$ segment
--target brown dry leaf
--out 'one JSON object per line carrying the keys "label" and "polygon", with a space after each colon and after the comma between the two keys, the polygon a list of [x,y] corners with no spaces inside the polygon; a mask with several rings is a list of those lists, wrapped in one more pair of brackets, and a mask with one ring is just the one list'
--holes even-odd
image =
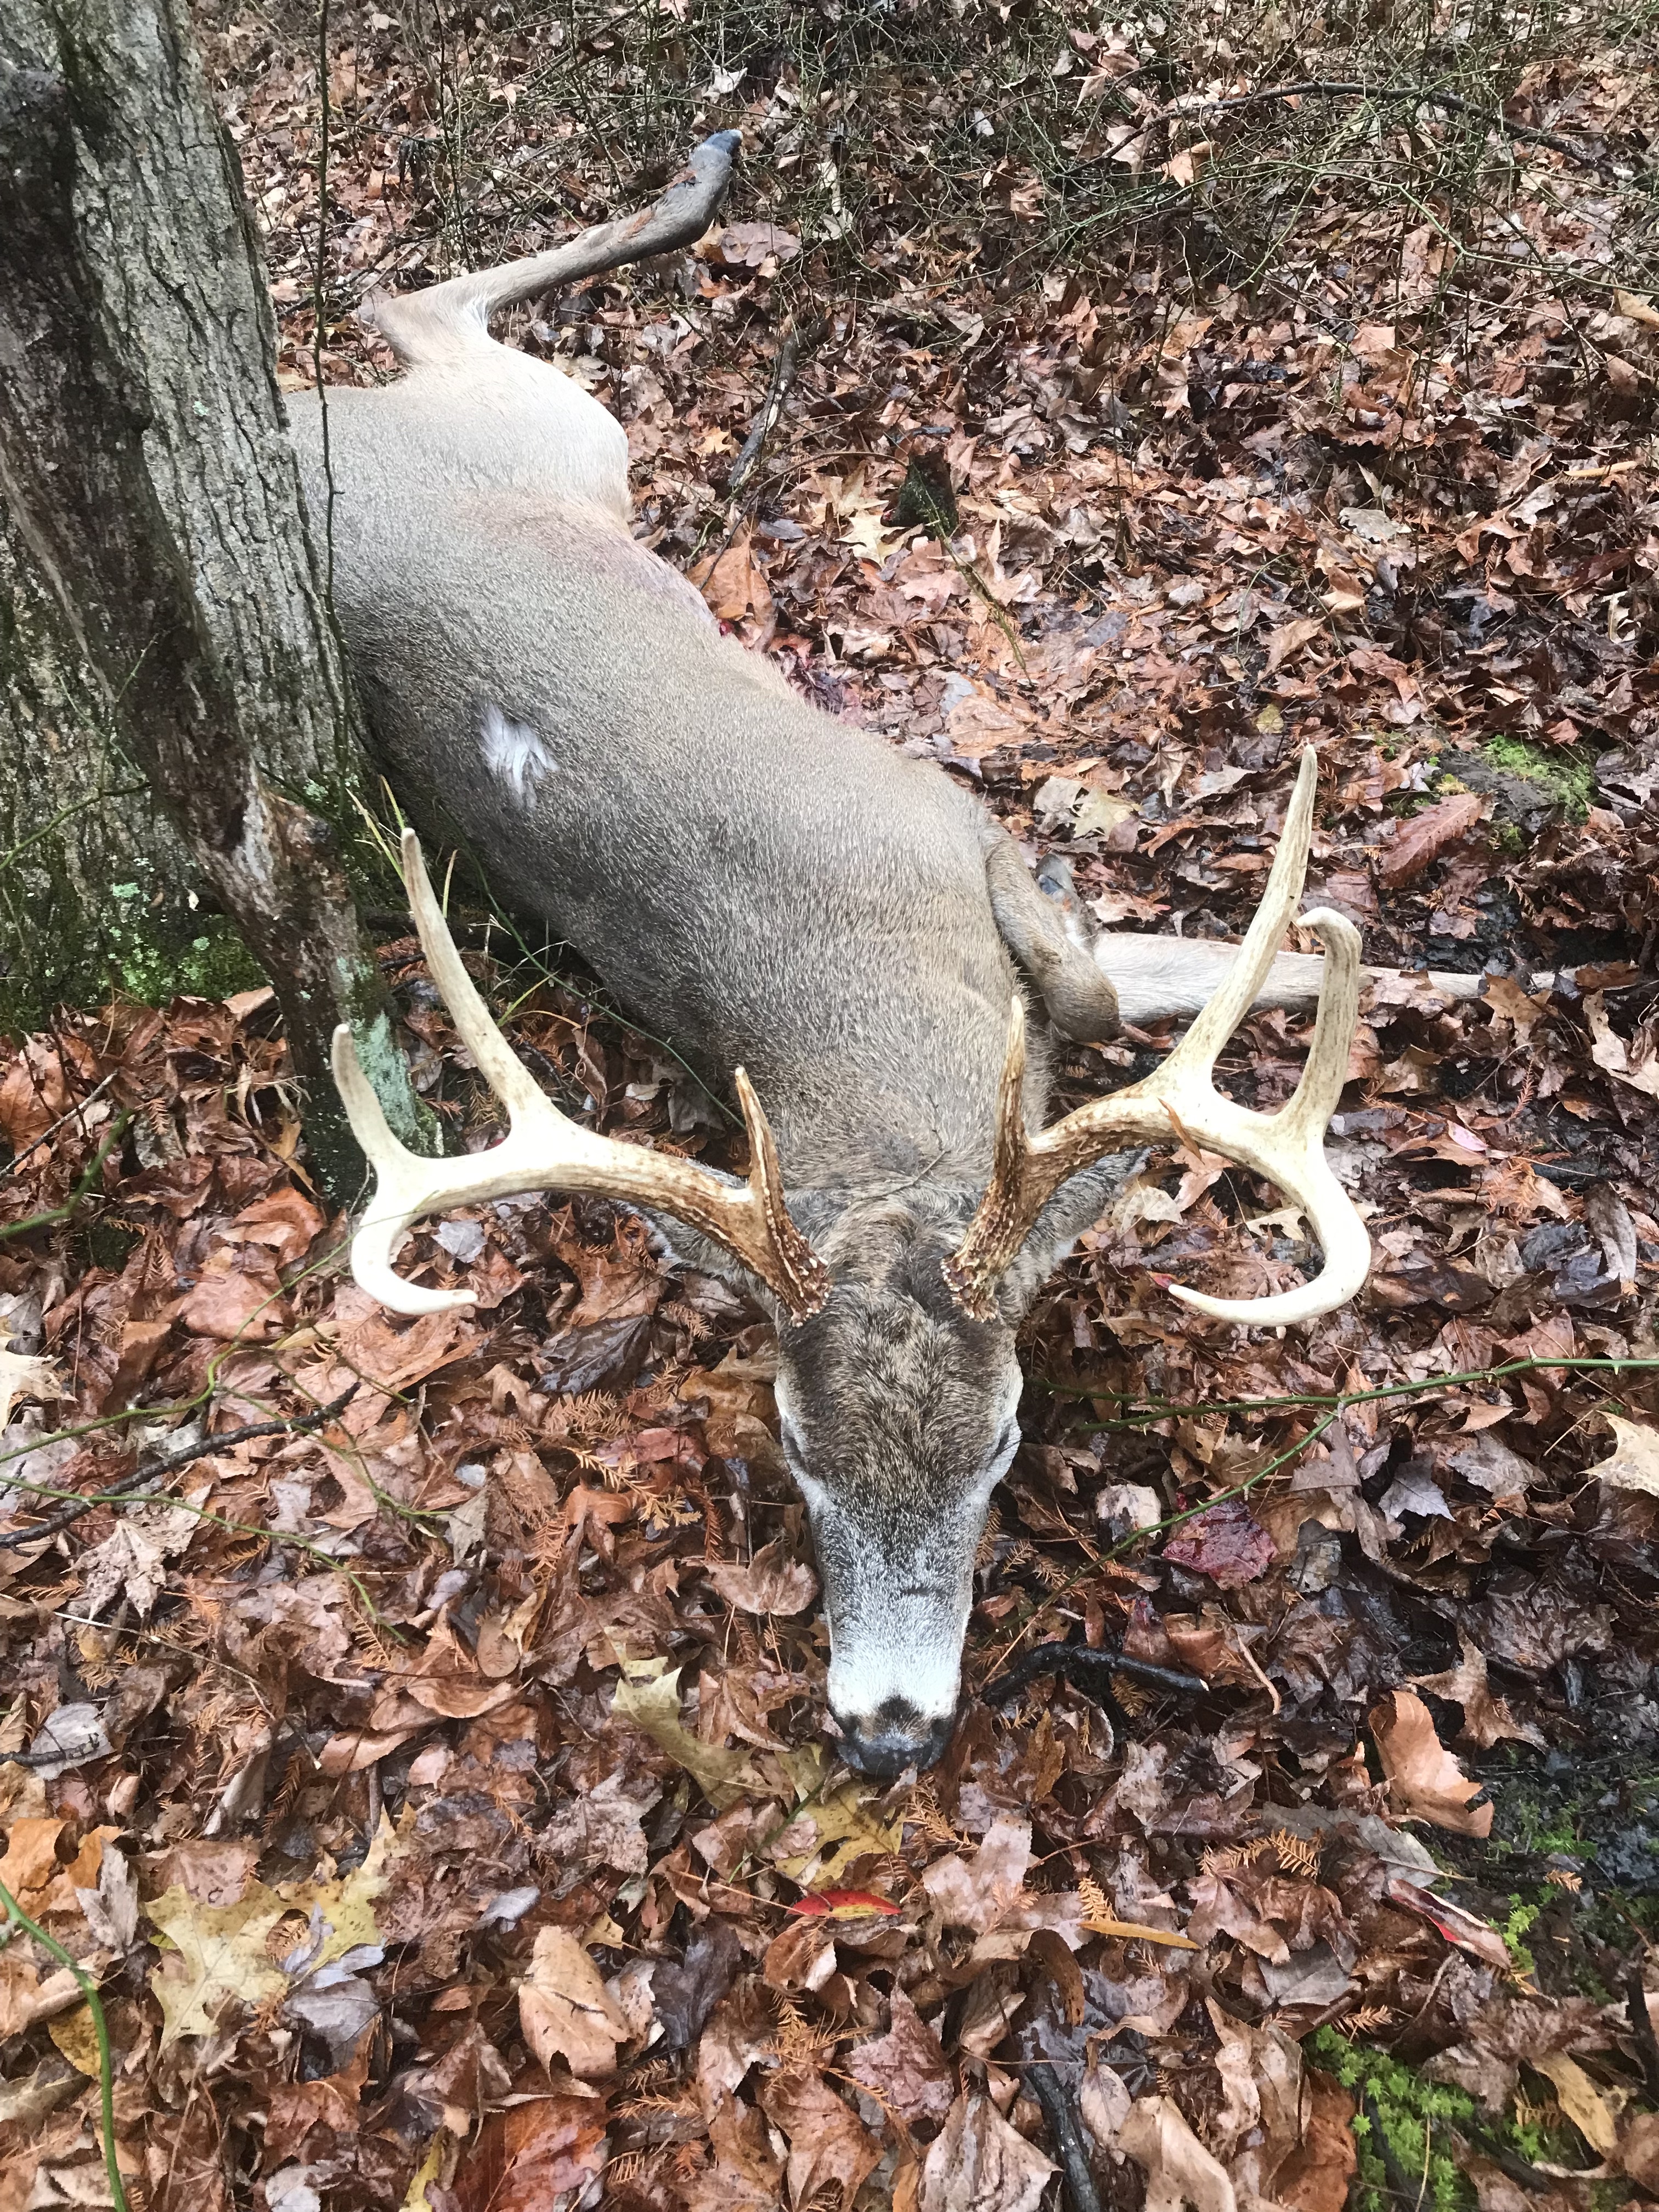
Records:
{"label": "brown dry leaf", "polygon": [[1147,2174],[1145,2212],[1179,2212],[1186,2205],[1195,2212],[1237,2212],[1234,2186],[1222,2166],[1200,2142],[1177,2106],[1165,2095],[1138,2098],[1119,2132],[1117,2148],[1133,2157]]}
{"label": "brown dry leaf", "polygon": [[571,2203],[604,2170],[605,2135],[605,2110],[599,2101],[573,2097],[538,2098],[490,2115],[461,2159],[447,2197],[459,2212],[546,2212],[552,2204]]}
{"label": "brown dry leaf", "polygon": [[1389,1881],[1388,1893],[1391,1901],[1426,1918],[1446,1940],[1503,1972],[1512,1973],[1515,1967],[1499,1931],[1462,1906],[1443,1899],[1399,1875]]}
{"label": "brown dry leaf", "polygon": [[615,2069],[617,2045],[628,2039],[627,2023],[599,1972],[575,1936],[562,1927],[544,1927],[537,1935],[529,1973],[519,1988],[520,2023],[529,2048],[545,2068],[561,2055],[578,2077],[601,2076]]}
{"label": "brown dry leaf", "polygon": [[788,1556],[786,1539],[781,1535],[756,1553],[747,1564],[714,1563],[707,1569],[708,1579],[721,1597],[738,1610],[757,1614],[794,1615],[805,1610],[817,1595],[817,1579],[809,1566]]}
{"label": "brown dry leaf", "polygon": [[1334,2077],[1312,2069],[1305,2074],[1302,2102],[1303,2140],[1279,2167],[1273,2182],[1273,2198],[1292,2212],[1343,2212],[1358,2159],[1352,2128],[1357,2100]]}
{"label": "brown dry leaf", "polygon": [[965,2092],[952,2106],[941,2134],[928,2148],[922,2172],[918,2212],[1034,2212],[1055,2168],[1052,2161],[1012,2128],[982,2090]]}
{"label": "brown dry leaf", "polygon": [[981,1935],[998,1926],[1014,1905],[1030,1862],[1030,1823],[999,1817],[992,1825],[973,1857],[959,1854],[945,1856],[927,1869],[921,1879],[945,1927],[967,1927]]}
{"label": "brown dry leaf", "polygon": [[[1524,1741],[1542,1747],[1547,1740],[1534,1726],[1516,1721],[1504,1699],[1494,1696],[1490,1690],[1486,1657],[1460,1628],[1459,1638],[1462,1654],[1458,1666],[1437,1676],[1409,1678],[1415,1686],[1459,1703],[1464,1711],[1463,1735],[1480,1748],[1488,1748],[1502,1739]],[[1659,1458],[1656,1459],[1656,1474],[1659,1476]]]}
{"label": "brown dry leaf", "polygon": [[790,2146],[785,2179],[791,2204],[801,2207],[821,2191],[839,2185],[844,2211],[880,2157],[880,2147],[847,2103],[830,2088],[817,2072],[808,2068],[784,2066],[769,2078],[761,2090],[760,2103],[766,2115],[787,2139]]}
{"label": "brown dry leaf", "polygon": [[538,1841],[562,1871],[586,1872],[605,1865],[623,1873],[645,1874],[648,1863],[647,1841],[640,1823],[662,1792],[656,1781],[644,1780],[631,1788],[615,1772],[557,1809]]}
{"label": "brown dry leaf", "polygon": [[1604,994],[1597,993],[1586,996],[1583,1008],[1592,1032],[1591,1056],[1595,1064],[1620,1081],[1651,1097],[1659,1097],[1659,1054],[1633,1064],[1627,1044],[1613,1030],[1606,1014]]}
{"label": "brown dry leaf", "polygon": [[1395,839],[1382,848],[1376,863],[1377,877],[1386,886],[1395,887],[1411,882],[1448,848],[1466,835],[1480,820],[1485,802],[1478,793],[1455,793],[1402,823]]}
{"label": "brown dry leaf", "polygon": [[1480,1795],[1480,1786],[1465,1776],[1454,1756],[1441,1744],[1427,1708],[1412,1690],[1398,1690],[1370,1710],[1369,1719],[1386,1777],[1401,1808],[1452,1831],[1484,1838],[1491,1832],[1494,1811],[1491,1803],[1472,1808],[1468,1801]]}
{"label": "brown dry leaf", "polygon": [[1601,1414],[1613,1431],[1616,1449],[1612,1457],[1592,1467],[1589,1473],[1619,1487],[1659,1496],[1659,1431],[1604,1410]]}
{"label": "brown dry leaf", "polygon": [[909,2122],[943,2119],[951,2110],[955,2094],[954,2077],[934,2031],[923,2021],[907,1993],[896,1986],[891,1996],[889,2032],[857,2045],[846,2062],[848,2071]]}
{"label": "brown dry leaf", "polygon": [[1267,672],[1275,673],[1285,662],[1297,657],[1304,647],[1326,629],[1325,618],[1308,617],[1295,619],[1277,628],[1269,640],[1267,658]]}

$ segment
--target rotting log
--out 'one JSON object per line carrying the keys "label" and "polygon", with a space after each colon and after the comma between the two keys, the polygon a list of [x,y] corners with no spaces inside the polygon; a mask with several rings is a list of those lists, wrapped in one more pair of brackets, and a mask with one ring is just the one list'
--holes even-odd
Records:
{"label": "rotting log", "polygon": [[111,731],[145,777],[211,896],[232,918],[277,993],[304,1100],[307,1144],[319,1178],[337,1196],[356,1188],[362,1166],[328,1078],[329,1041],[337,1023],[348,1021],[391,1123],[419,1149],[430,1147],[349,894],[333,824],[347,818],[361,759],[356,715],[274,379],[271,314],[234,156],[214,115],[180,0],[9,0],[0,21],[0,488],[10,532],[61,618],[54,665],[91,673]]}

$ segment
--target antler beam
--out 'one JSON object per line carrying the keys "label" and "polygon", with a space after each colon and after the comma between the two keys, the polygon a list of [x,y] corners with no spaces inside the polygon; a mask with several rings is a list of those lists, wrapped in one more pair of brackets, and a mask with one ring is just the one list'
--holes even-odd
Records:
{"label": "antler beam", "polygon": [[1305,750],[1279,847],[1261,902],[1236,960],[1182,1041],[1151,1077],[1079,1109],[1037,1135],[1027,1133],[1023,1109],[1024,1012],[1016,995],[1000,1089],[992,1177],[969,1231],[944,1270],[957,1301],[972,1317],[988,1320],[995,1310],[996,1286],[1030,1235],[1042,1209],[1066,1181],[1110,1152],[1177,1135],[1249,1167],[1292,1197],[1311,1223],[1325,1257],[1317,1279],[1269,1298],[1223,1301],[1172,1284],[1171,1293],[1212,1317],[1260,1326],[1303,1322],[1347,1302],[1362,1286],[1370,1267],[1370,1238],[1323,1152],[1323,1135],[1340,1096],[1357,1018],[1360,943],[1352,922],[1329,908],[1314,909],[1300,920],[1322,938],[1327,955],[1314,1038],[1300,1083],[1286,1106],[1270,1116],[1243,1107],[1217,1093],[1212,1079],[1216,1057],[1255,998],[1299,902],[1310,846],[1317,778],[1316,755]]}
{"label": "antler beam", "polygon": [[694,1162],[603,1137],[562,1115],[531,1078],[497,1027],[462,963],[428,882],[417,836],[404,830],[402,862],[414,919],[433,981],[475,1063],[509,1114],[508,1134],[485,1152],[444,1159],[422,1158],[395,1139],[360,1064],[349,1029],[341,1025],[333,1037],[333,1074],[354,1133],[375,1172],[375,1191],[350,1243],[351,1270],[360,1286],[393,1310],[413,1315],[474,1303],[474,1293],[425,1288],[397,1275],[391,1262],[404,1231],[419,1217],[513,1194],[549,1189],[587,1193],[662,1212],[693,1226],[724,1247],[775,1293],[793,1321],[804,1321],[821,1308],[829,1292],[829,1273],[787,1213],[773,1134],[742,1068],[734,1079],[750,1139],[751,1164],[747,1183],[730,1182]]}

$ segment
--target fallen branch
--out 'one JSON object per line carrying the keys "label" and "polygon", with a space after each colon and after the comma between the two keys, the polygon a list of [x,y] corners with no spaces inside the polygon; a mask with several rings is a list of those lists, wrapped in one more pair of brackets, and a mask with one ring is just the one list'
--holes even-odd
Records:
{"label": "fallen branch", "polygon": [[1060,2080],[1058,2069],[1052,2061],[1041,2061],[1026,2068],[1024,2079],[1042,2111],[1062,2168],[1065,2197],[1071,2212],[1101,2212],[1101,2203],[1067,2091]]}
{"label": "fallen branch", "polygon": [[0,1226],[0,1244],[43,1228],[57,1225],[71,1218],[96,1182],[107,1158],[128,1127],[132,1115],[126,1112],[119,1115],[66,1200],[56,1208]]}
{"label": "fallen branch", "polygon": [[252,1424],[226,1432],[205,1436],[197,1443],[143,1462],[129,1474],[70,1505],[66,1505],[41,1522],[0,1535],[0,1550],[11,1549],[54,1536],[101,1504],[114,1503],[204,1456],[248,1441],[281,1434],[303,1434],[319,1427],[338,1415],[353,1398],[361,1384],[356,1381],[327,1405],[303,1415]]}
{"label": "fallen branch", "polygon": [[1164,121],[1176,117],[1213,112],[1295,98],[1359,98],[1437,106],[1484,125],[1489,130],[1525,143],[1540,144],[1604,175],[1618,178],[1616,167],[1604,155],[1593,153],[1559,133],[1510,120],[1498,111],[1483,107],[1461,95],[1440,89],[1419,86],[1376,87],[1354,82],[1307,80],[1239,94],[1178,100],[1153,120]]}
{"label": "fallen branch", "polygon": [[741,491],[759,461],[794,380],[802,348],[811,350],[819,341],[826,326],[824,318],[817,318],[803,331],[791,320],[782,337],[765,400],[735,459],[726,486],[727,498],[735,498]]}
{"label": "fallen branch", "polygon": [[1037,1676],[1053,1673],[1098,1701],[1111,1703],[1110,1680],[1116,1674],[1178,1694],[1206,1694],[1210,1686],[1200,1677],[1160,1667],[1113,1650],[1053,1642],[1035,1647],[981,1692],[987,1703],[1005,1704]]}

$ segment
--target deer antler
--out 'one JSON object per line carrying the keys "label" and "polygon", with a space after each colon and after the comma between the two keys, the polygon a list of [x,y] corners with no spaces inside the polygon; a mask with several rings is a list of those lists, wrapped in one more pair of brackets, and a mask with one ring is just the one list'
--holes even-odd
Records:
{"label": "deer antler", "polygon": [[777,1296],[793,1321],[803,1321],[820,1309],[829,1293],[828,1271],[792,1220],[783,1199],[780,1166],[773,1135],[742,1068],[734,1079],[749,1136],[752,1164],[746,1184],[730,1182],[693,1162],[599,1136],[557,1110],[516,1057],[466,973],[431,890],[416,834],[404,830],[402,860],[412,912],[431,975],[467,1050],[509,1115],[508,1133],[500,1144],[482,1153],[443,1159],[419,1158],[395,1139],[359,1061],[349,1029],[343,1024],[333,1035],[333,1073],[353,1131],[376,1174],[374,1196],[351,1242],[350,1265],[358,1285],[394,1311],[414,1314],[472,1304],[474,1293],[429,1289],[411,1284],[392,1271],[392,1257],[404,1231],[418,1216],[511,1194],[552,1188],[602,1195],[664,1212],[695,1227],[728,1249]]}
{"label": "deer antler", "polygon": [[1042,1210],[1064,1182],[1109,1152],[1176,1135],[1248,1166],[1291,1195],[1309,1217],[1325,1255],[1317,1279],[1278,1296],[1241,1301],[1217,1299],[1171,1284],[1172,1294],[1213,1317],[1261,1326],[1304,1321],[1348,1301],[1363,1285],[1370,1265],[1370,1243],[1362,1222],[1323,1154],[1323,1134],[1340,1095],[1357,1016],[1359,937],[1345,916],[1322,908],[1300,918],[1322,938],[1327,955],[1314,1038],[1300,1083],[1290,1102],[1271,1116],[1241,1107],[1216,1092],[1212,1074],[1218,1053],[1254,1000],[1298,904],[1309,850],[1316,784],[1316,756],[1306,750],[1266,892],[1235,962],[1180,1044],[1151,1077],[1078,1109],[1038,1135],[1027,1133],[1022,1104],[1024,1048],[1024,1012],[1015,996],[999,1106],[992,1178],[969,1231],[944,1270],[957,1300],[974,1319],[991,1318],[997,1285],[1030,1234]]}

